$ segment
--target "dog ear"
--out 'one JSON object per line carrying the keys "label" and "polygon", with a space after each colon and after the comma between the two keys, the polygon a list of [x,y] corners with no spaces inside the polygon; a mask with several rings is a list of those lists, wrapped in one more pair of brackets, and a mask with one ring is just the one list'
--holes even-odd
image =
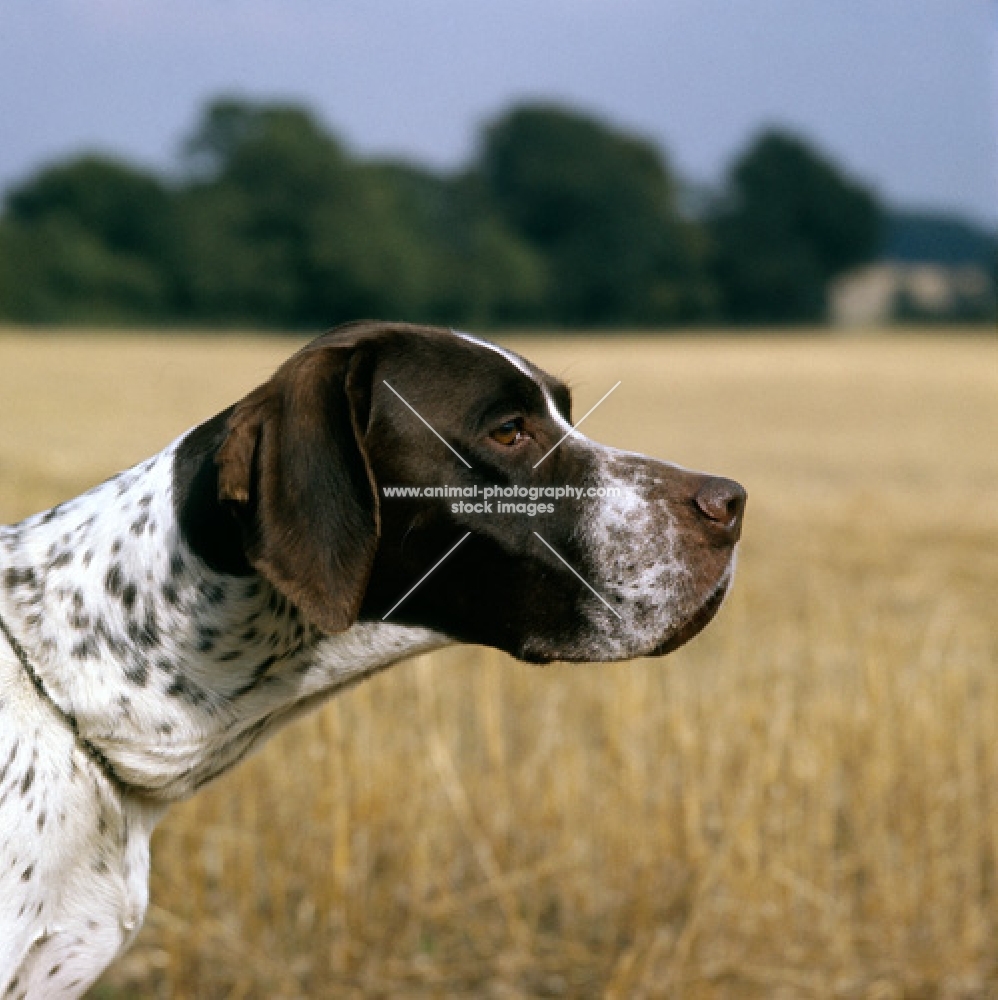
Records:
{"label": "dog ear", "polygon": [[271,379],[237,404],[228,418],[226,437],[216,454],[219,500],[232,506],[241,525],[246,556],[251,565],[298,608],[311,623],[326,632],[341,632],[356,621],[375,558],[380,529],[380,512],[376,485],[363,443],[362,431],[370,396],[370,360],[363,345],[335,343],[312,345],[290,359]]}

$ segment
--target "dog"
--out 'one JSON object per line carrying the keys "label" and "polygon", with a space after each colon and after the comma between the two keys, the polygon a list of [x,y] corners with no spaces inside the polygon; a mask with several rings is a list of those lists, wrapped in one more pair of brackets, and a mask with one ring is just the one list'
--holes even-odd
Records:
{"label": "dog", "polygon": [[[0,532],[0,998],[78,998],[137,933],[147,907],[150,835],[165,809],[231,768],[281,727],[351,684],[408,657],[455,642],[490,645],[525,661],[606,661],[667,654],[697,634],[715,614],[731,583],[746,496],[737,483],[596,444],[573,429],[569,388],[521,357],[466,333],[395,323],[363,322],[337,328],[307,345],[243,400],[182,436],[159,454],[75,499]],[[560,484],[575,484],[572,501],[546,504],[543,514],[480,514],[486,505],[454,501],[487,489],[552,496]],[[388,498],[386,484],[403,484],[422,494]]]}

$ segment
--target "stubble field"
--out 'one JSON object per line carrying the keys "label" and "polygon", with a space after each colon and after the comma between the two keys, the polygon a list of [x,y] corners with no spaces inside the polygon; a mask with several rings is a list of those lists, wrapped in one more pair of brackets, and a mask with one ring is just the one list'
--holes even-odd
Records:
{"label": "stubble field", "polygon": [[[736,586],[715,623],[691,645],[666,659],[607,666],[528,667],[490,650],[461,647],[402,664],[336,699],[194,800],[174,808],[155,836],[151,906],[144,931],[92,995],[119,998],[515,998],[998,997],[998,348],[994,339],[937,333],[867,337],[524,339],[510,344],[573,384],[580,415],[619,379],[622,385],[585,424],[590,437],[740,479],[750,497]],[[159,448],[266,377],[297,341],[240,337],[32,334],[0,331],[0,521],[13,520],[66,498]]]}

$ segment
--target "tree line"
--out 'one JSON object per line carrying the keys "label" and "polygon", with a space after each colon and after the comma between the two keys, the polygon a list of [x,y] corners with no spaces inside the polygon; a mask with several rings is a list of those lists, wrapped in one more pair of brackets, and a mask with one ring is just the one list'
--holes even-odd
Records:
{"label": "tree line", "polygon": [[817,322],[825,317],[829,280],[877,254],[884,214],[873,194],[796,135],[772,130],[761,134],[735,160],[719,193],[693,199],[656,145],[589,115],[555,105],[525,104],[510,109],[483,128],[471,162],[454,173],[435,172],[415,164],[359,159],[304,106],[225,99],[208,104],[184,146],[179,171],[163,176],[109,156],[85,155],[47,166],[6,193],[0,218],[0,317],[21,322],[236,324],[305,329],[368,315],[466,325],[543,324],[574,326]]}

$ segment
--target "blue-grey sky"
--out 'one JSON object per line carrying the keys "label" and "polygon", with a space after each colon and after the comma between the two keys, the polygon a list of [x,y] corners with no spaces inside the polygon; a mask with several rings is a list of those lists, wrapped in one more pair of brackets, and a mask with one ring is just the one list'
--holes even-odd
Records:
{"label": "blue-grey sky", "polygon": [[480,124],[516,99],[553,98],[592,110],[655,139],[686,178],[716,184],[729,161],[763,124],[798,128],[894,204],[947,209],[998,222],[998,73],[992,68],[998,30],[998,0],[0,0],[0,188],[22,179],[40,163],[86,148],[113,151],[145,164],[169,168],[204,99],[223,92],[306,101],[360,154],[401,154],[437,167],[455,166],[470,157]]}

